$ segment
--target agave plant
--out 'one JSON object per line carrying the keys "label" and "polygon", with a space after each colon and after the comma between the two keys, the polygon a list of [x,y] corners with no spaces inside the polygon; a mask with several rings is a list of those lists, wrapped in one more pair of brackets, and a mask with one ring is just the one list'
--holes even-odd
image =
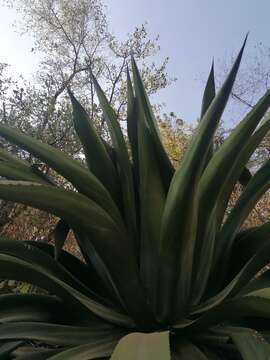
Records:
{"label": "agave plant", "polygon": [[[7,180],[0,180],[0,198],[21,203],[52,213],[60,218],[55,230],[55,246],[46,243],[0,240],[0,278],[24,281],[46,290],[46,294],[9,294],[0,296],[0,359],[78,359],[147,360],[266,359],[270,358],[270,280],[267,270],[262,276],[255,276],[270,261],[269,223],[243,232],[240,227],[256,203],[270,186],[270,161],[266,162],[253,176],[248,176],[247,184],[228,216],[226,210],[232,191],[242,175],[247,173],[246,164],[254,151],[270,128],[270,118],[267,112],[270,102],[269,90],[237,126],[219,149],[213,152],[213,137],[232,89],[244,49],[245,42],[224,84],[216,95],[213,66],[208,79],[203,98],[200,122],[179,168],[174,169],[162,144],[157,124],[144,88],[136,63],[132,58],[132,79],[127,72],[127,94],[128,102],[127,129],[122,132],[115,113],[93,75],[92,79],[110,132],[111,142],[105,142],[97,133],[86,112],[69,90],[74,114],[74,126],[84,150],[85,164],[73,159],[54,148],[0,123],[0,136],[42,161],[71,184],[68,189],[62,188],[36,168],[1,149],[0,175]],[[83,261],[62,250],[65,238],[72,228],[83,257]]]}

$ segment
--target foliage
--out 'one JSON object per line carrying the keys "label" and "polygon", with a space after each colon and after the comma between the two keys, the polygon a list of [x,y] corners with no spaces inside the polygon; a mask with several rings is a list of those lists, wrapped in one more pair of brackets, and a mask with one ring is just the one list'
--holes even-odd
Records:
{"label": "foliage", "polygon": [[[69,143],[71,134],[70,117],[70,106],[65,91],[68,86],[72,87],[83,104],[87,104],[91,118],[100,127],[104,123],[100,121],[102,116],[90,75],[90,66],[98,80],[102,83],[111,105],[117,108],[117,114],[120,120],[125,119],[126,105],[124,77],[128,58],[131,53],[142,65],[144,79],[149,93],[154,93],[170,84],[173,79],[169,77],[166,71],[167,58],[158,66],[152,57],[159,52],[158,36],[152,39],[149,37],[146,25],[137,26],[134,31],[120,40],[110,32],[105,7],[101,0],[87,0],[74,1],[58,0],[54,1],[48,0],[7,0],[6,3],[15,8],[21,16],[21,23],[16,27],[34,37],[35,45],[32,51],[38,53],[41,57],[39,72],[35,74],[36,84],[35,90],[37,99],[41,101],[30,110],[34,115],[37,135],[48,142],[65,149],[64,140]],[[72,153],[72,146],[67,153]]]}
{"label": "foliage", "polygon": [[[237,126],[215,153],[213,145],[214,135],[233,86],[244,48],[244,44],[223,86],[215,96],[213,67],[210,73],[203,99],[201,119],[179,167],[174,168],[162,144],[158,127],[134,59],[132,63],[133,81],[127,76],[128,110],[127,130],[132,160],[116,115],[94,76],[93,81],[111,137],[110,144],[99,136],[87,113],[69,90],[74,112],[74,126],[84,149],[85,165],[62,152],[4,124],[0,125],[0,135],[39,159],[69,181],[70,187],[56,185],[48,176],[6,152],[1,153],[0,174],[8,179],[0,181],[0,197],[44,210],[60,218],[55,230],[55,246],[38,242],[0,241],[0,277],[28,282],[48,291],[46,295],[6,295],[0,297],[0,337],[3,342],[1,353],[23,359],[22,353],[41,359],[84,359],[107,358],[112,355],[111,360],[134,359],[221,359],[225,358],[266,359],[270,355],[269,334],[270,300],[268,271],[260,277],[254,277],[270,260],[269,223],[241,232],[241,226],[257,202],[270,186],[269,159],[252,177],[227,216],[226,210],[230,196],[248,160],[270,127],[270,120],[268,116],[260,123],[270,104],[270,90],[266,93],[252,110]],[[84,261],[78,259],[61,249],[70,227],[76,236]],[[29,340],[41,346],[29,349]]]}
{"label": "foliage", "polygon": [[166,151],[172,163],[176,168],[180,164],[182,160],[188,144],[190,138],[193,131],[193,128],[181,119],[177,118],[175,114],[172,112],[168,114],[163,114],[163,118],[157,117],[159,127],[162,141]]}

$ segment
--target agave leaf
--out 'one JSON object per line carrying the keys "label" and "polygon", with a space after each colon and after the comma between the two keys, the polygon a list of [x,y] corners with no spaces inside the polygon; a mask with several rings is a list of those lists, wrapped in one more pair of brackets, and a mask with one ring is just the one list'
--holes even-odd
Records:
{"label": "agave leaf", "polygon": [[73,115],[74,127],[83,146],[84,152],[89,170],[98,178],[110,193],[114,200],[119,204],[119,184],[118,186],[119,179],[115,168],[100,137],[96,131],[87,113],[74,96],[72,92],[69,89],[69,95],[71,99],[73,107]]}
{"label": "agave leaf", "polygon": [[[269,128],[269,123],[266,123],[256,136],[247,143],[247,140],[251,135],[268,108],[270,104],[270,91],[268,91],[251,111],[237,127],[233,131],[213,156],[210,162],[205,170],[201,179],[199,188],[200,196],[199,225],[196,247],[195,267],[194,272],[195,277],[194,288],[196,293],[195,302],[199,301],[205,289],[212,264],[211,260],[213,256],[214,248],[215,235],[211,229],[216,226],[208,223],[215,223],[215,213],[219,216],[224,216],[218,211],[225,211],[224,207],[218,204],[228,200],[224,196],[224,194],[229,194],[233,186],[238,179],[245,167],[245,162],[254,150],[258,142],[261,141],[262,137]],[[217,232],[221,218],[217,222],[216,228]],[[216,206],[221,207],[217,212]],[[223,199],[219,200],[220,196]]]}
{"label": "agave leaf", "polygon": [[58,260],[61,253],[62,248],[64,245],[66,239],[70,230],[70,226],[62,219],[60,219],[57,223],[53,231],[54,243],[55,243],[54,252],[55,259]]}
{"label": "agave leaf", "polygon": [[202,119],[212,102],[216,95],[215,81],[214,70],[214,63],[213,61],[211,68],[207,81],[203,96],[201,111],[201,117]]}
{"label": "agave leaf", "polygon": [[19,166],[15,163],[3,161],[0,161],[0,176],[6,178],[10,180],[17,180],[30,181],[37,182],[43,184],[48,184],[48,181],[47,181],[37,174],[30,165],[26,166],[21,165]]}
{"label": "agave leaf", "polygon": [[0,148],[0,160],[12,163],[17,166],[20,167],[24,168],[25,166],[29,166],[29,164],[28,162],[18,158],[17,156],[12,155],[12,154],[1,147]]}
{"label": "agave leaf", "polygon": [[239,183],[243,186],[241,187],[246,187],[248,183],[251,179],[252,178],[252,174],[251,173],[247,167],[245,167],[243,171],[242,171],[240,176],[239,179]]}
{"label": "agave leaf", "polygon": [[[235,321],[241,319],[246,318],[244,319],[259,318],[270,319],[270,299],[265,297],[261,294],[254,293],[254,295],[250,294],[225,301],[215,307],[209,311],[206,311],[201,317],[186,326],[186,331],[191,334],[198,334],[203,332],[207,329],[217,324],[221,324],[225,322]],[[177,328],[177,325],[174,327]]]}
{"label": "agave leaf", "polygon": [[233,245],[230,263],[231,263],[230,267],[233,272],[238,271],[243,267],[246,262],[266,244],[270,241],[270,222],[266,222],[265,224],[247,230],[237,236]]}
{"label": "agave leaf", "polygon": [[[230,340],[230,336],[226,333],[225,334],[220,331],[216,331],[216,328],[210,328],[212,329],[205,330],[204,333],[200,334],[194,334],[194,340],[197,340],[198,342],[202,342],[208,345],[217,346],[217,347],[222,346],[223,350],[224,349]],[[219,357],[218,360],[220,360]]]}
{"label": "agave leaf", "polygon": [[26,346],[18,348],[14,351],[13,351],[12,355],[15,359],[22,360],[46,360],[50,357],[60,352],[59,351],[59,350],[43,348],[35,348],[32,346]]}
{"label": "agave leaf", "polygon": [[165,193],[159,169],[154,150],[153,142],[145,122],[143,111],[140,109],[140,117],[138,125],[138,139],[139,161],[139,182],[141,226],[140,261],[141,276],[148,293],[150,302],[155,311],[157,310],[158,278],[158,274],[156,270],[158,268],[160,251],[160,234],[161,222],[165,201]]}
{"label": "agave leaf", "polygon": [[269,358],[270,354],[270,344],[264,339],[262,335],[255,331],[251,329],[236,329],[236,330],[232,328],[231,333],[231,337],[233,341],[237,347],[243,358],[243,360],[265,360]]}
{"label": "agave leaf", "polygon": [[[137,219],[137,226],[140,230],[140,212],[139,206],[140,208],[139,195],[139,161],[138,156],[139,158],[138,143],[138,127],[139,113],[138,102],[135,97],[130,76],[128,68],[127,69],[127,129],[129,144],[131,149],[132,159],[132,165],[134,184],[135,199],[136,203]],[[138,261],[139,259],[140,241],[138,241],[137,249],[138,251]]]}
{"label": "agave leaf", "polygon": [[132,63],[133,77],[135,92],[136,97],[140,106],[143,111],[145,118],[147,124],[151,135],[157,156],[157,159],[159,163],[160,171],[165,189],[168,190],[170,185],[171,179],[174,173],[174,169],[168,156],[162,144],[157,123],[154,115],[147,95],[139,72],[136,63],[132,57]]}
{"label": "agave leaf", "polygon": [[259,290],[270,288],[270,272],[268,271],[266,271],[259,275],[261,276],[256,276],[252,281],[242,288],[240,292],[239,291],[239,296],[246,295],[248,295],[253,292]]}
{"label": "agave leaf", "polygon": [[[205,218],[209,215],[216,203],[218,198],[223,192],[227,186],[231,184],[231,178],[235,179],[235,174],[232,170],[235,162],[240,167],[240,171],[244,170],[245,164],[242,160],[246,160],[247,155],[243,156],[247,151],[245,145],[249,148],[248,155],[250,156],[257,145],[257,141],[247,141],[264,115],[270,105],[270,89],[260,100],[256,105],[232,132],[214,155],[203,175],[200,182],[200,198],[202,210],[201,211],[205,213]],[[269,124],[268,122],[263,125],[263,129],[259,133],[260,135],[264,133],[264,129],[269,130]],[[240,158],[243,163],[238,163]],[[261,141],[260,136],[258,141]],[[253,144],[248,146],[249,143]]]}
{"label": "agave leaf", "polygon": [[[250,291],[244,296],[251,297],[260,298],[269,300],[270,302],[270,288],[268,287],[264,287],[262,288],[251,291]],[[268,279],[269,281],[269,278]]]}
{"label": "agave leaf", "polygon": [[[29,246],[29,242],[23,243],[20,241],[12,241],[8,240],[6,241],[0,241],[0,252],[11,255],[16,256],[21,259],[30,263],[32,266],[35,265],[42,267],[45,272],[48,272],[57,277],[82,293],[97,301],[106,306],[112,307],[112,300],[115,300],[116,297],[105,297],[94,291],[93,290],[93,285],[91,282],[88,287],[81,283],[78,279],[81,279],[81,271],[78,275],[77,280],[73,275],[73,267],[70,273],[58,263],[39,250],[32,247],[34,246]],[[91,273],[91,277],[89,277],[88,282],[93,276]],[[73,260],[72,265],[75,264]],[[82,267],[80,266],[80,272]],[[99,285],[98,289],[101,287]],[[89,239],[85,239],[89,241]]]}
{"label": "agave leaf", "polygon": [[125,309],[125,305],[122,298],[112,277],[107,267],[104,262],[95,249],[91,242],[91,240],[87,234],[80,231],[76,231],[75,236],[79,245],[82,250],[85,259],[88,264],[94,268],[93,270],[98,273],[99,281],[102,282],[106,287],[109,292],[109,297],[114,304],[116,299],[119,306],[119,303]]}
{"label": "agave leaf", "polygon": [[122,338],[117,345],[110,359],[113,360],[127,360],[125,359],[134,360],[170,360],[171,358],[170,353],[169,334],[168,330],[163,332],[158,332],[146,334],[144,333],[132,333]]}
{"label": "agave leaf", "polygon": [[[118,309],[121,307],[122,311],[124,307],[123,301],[114,283],[108,270],[95,250],[89,238],[86,234],[76,232],[75,236],[84,255],[87,265],[72,255],[62,250],[58,262],[64,266],[74,277],[78,279],[91,290],[92,294],[90,294],[103,303]],[[32,246],[37,247],[52,257],[54,256],[55,251],[54,247],[48,244],[34,241],[32,242],[27,241],[27,244],[31,244]]]}
{"label": "agave leaf", "polygon": [[15,256],[23,260],[29,262],[32,266],[36,265],[43,268],[46,271],[56,276],[60,279],[84,294],[93,298],[101,302],[106,304],[106,300],[93,292],[92,288],[87,287],[79,280],[74,277],[72,273],[69,272],[57,262],[55,261],[49,256],[35,247],[26,242],[11,240],[0,240],[0,252],[4,254]]}
{"label": "agave leaf", "polygon": [[103,339],[104,343],[107,338],[109,343],[114,336],[116,340],[124,333],[117,329],[95,328],[77,326],[73,326],[35,322],[18,322],[14,323],[0,324],[0,340],[7,340],[21,339],[26,340],[35,340],[47,343],[48,344],[67,346],[71,346],[83,344],[94,344],[102,339]]}
{"label": "agave leaf", "polygon": [[182,162],[181,166],[176,172],[172,180],[168,194],[164,211],[161,236],[162,242],[161,252],[163,256],[160,276],[160,282],[161,286],[159,294],[163,310],[161,310],[165,319],[169,317],[177,317],[184,311],[190,296],[192,278],[193,258],[196,236],[198,204],[198,186],[208,152],[217,126],[230,94],[240,63],[245,44],[245,41],[232,69],[218,94],[212,102],[200,123]]}
{"label": "agave leaf", "polygon": [[206,301],[199,305],[194,307],[194,310],[191,312],[193,315],[202,313],[213,308],[219,304],[226,299],[234,297],[242,291],[246,291],[246,288],[257,273],[265,266],[269,263],[270,249],[270,243],[268,243],[259,250],[245,265],[239,272],[220,292],[213,296],[207,299]]}
{"label": "agave leaf", "polygon": [[[200,182],[200,193],[202,205],[207,211],[207,215],[211,211],[221,191],[223,185],[231,175],[231,171],[232,163],[238,159],[236,158],[241,156],[241,152],[247,143],[247,140],[251,135],[266,112],[270,105],[270,89],[258,102],[255,107],[251,110],[232,132],[230,135],[215,153],[211,161],[205,171]],[[207,196],[208,201],[205,200]],[[208,191],[208,196],[206,195]]]}
{"label": "agave leaf", "polygon": [[6,322],[29,321],[52,322],[56,323],[64,320],[67,316],[67,312],[65,312],[66,309],[63,303],[59,299],[54,296],[31,294],[6,294],[4,295],[0,295],[0,322],[2,323]]}
{"label": "agave leaf", "polygon": [[176,359],[179,360],[209,360],[209,358],[196,346],[193,343],[181,341],[178,345],[177,343],[176,354]]}
{"label": "agave leaf", "polygon": [[224,271],[228,268],[228,257],[230,256],[232,248],[235,238],[235,236],[241,225],[262,195],[265,193],[270,186],[270,161],[267,161],[257,172],[249,183],[244,191],[241,195],[236,204],[232,210],[227,220],[223,226],[217,241],[218,246],[217,251],[216,259],[220,259],[219,267],[222,275],[225,275]]}
{"label": "agave leaf", "polygon": [[[230,179],[224,184],[222,192],[220,194],[216,207],[213,211],[211,218],[215,219],[216,232],[218,232],[222,223],[226,208],[232,191],[239,177],[243,170],[244,166],[252,154],[255,149],[259,144],[262,140],[270,128],[270,118],[268,117],[265,121],[260,127],[252,136],[247,144],[243,149],[240,156],[237,159],[232,166],[232,169]],[[222,284],[222,276],[213,276],[213,274],[217,274],[214,269],[217,265],[220,269],[220,264],[217,263],[218,259],[218,256],[221,252],[222,243],[216,240],[214,246],[215,244],[215,252],[213,261],[212,266],[212,277],[210,277],[208,288],[212,289],[212,291],[218,289]],[[228,276],[223,271],[219,271],[218,274]],[[251,178],[248,183],[250,185]],[[207,263],[209,261],[207,258]],[[202,295],[202,289],[201,292]]]}
{"label": "agave leaf", "polygon": [[[129,242],[126,240],[126,236],[112,220],[108,214],[93,202],[89,199],[80,194],[49,186],[37,185],[14,182],[0,182],[0,198],[16,201],[48,211],[66,220],[73,228],[82,230],[83,228],[88,233],[95,249],[109,270],[119,292],[121,291],[121,297],[125,304],[126,309],[132,313],[137,321],[142,321],[149,324],[154,321],[146,303],[143,289],[140,280],[135,257]],[[95,218],[95,222],[89,222],[90,218]]]}
{"label": "agave leaf", "polygon": [[135,194],[134,187],[132,170],[126,145],[122,131],[118,120],[116,115],[114,111],[110,105],[105,95],[92,73],[92,77],[97,94],[99,99],[100,105],[103,111],[104,117],[108,126],[112,142],[116,153],[118,165],[119,175],[122,187],[123,201],[124,206],[125,220],[127,224],[130,238],[133,239],[134,248],[137,249],[138,245],[137,222],[136,215]]}
{"label": "agave leaf", "polygon": [[138,105],[133,91],[132,84],[128,68],[127,71],[127,93],[128,97],[127,106],[127,126],[128,136],[131,148],[133,163],[135,170],[135,174],[137,179],[138,177],[139,168],[138,161],[138,153],[139,155],[138,148],[138,115],[139,117],[138,109]]}
{"label": "agave leaf", "polygon": [[[1,277],[4,279],[11,279],[28,282],[45,289],[58,296],[69,304],[78,315],[87,322],[90,323],[96,321],[94,327],[97,328],[97,317],[105,320],[113,324],[117,324],[124,327],[130,327],[135,326],[128,316],[119,313],[91,299],[91,296],[86,296],[60,279],[36,264],[33,265],[17,257],[4,254],[0,254],[0,265]],[[101,326],[104,326],[102,320],[98,320],[101,322]]]}
{"label": "agave leaf", "polygon": [[53,147],[9,127],[1,124],[0,127],[0,136],[29,152],[36,157],[43,161],[73,184],[75,188],[83,194],[91,198],[110,213],[112,217],[114,217],[119,224],[122,222],[121,216],[118,210],[108,192],[95,176],[81,165],[79,162],[71,158],[62,152]]}
{"label": "agave leaf", "polygon": [[108,341],[107,338],[98,340],[94,343],[86,344],[71,348],[60,352],[60,353],[49,358],[49,360],[76,360],[74,359],[83,360],[88,360],[107,357],[110,356],[117,343],[117,340],[119,340],[119,336],[112,336],[113,341]]}
{"label": "agave leaf", "polygon": [[[270,118],[268,115],[263,124],[259,128],[251,137],[245,147],[241,151],[241,155],[237,157],[236,161],[232,165],[230,177],[224,185],[218,199],[216,208],[217,226],[218,230],[220,228],[228,203],[230,196],[237,181],[241,176],[245,170],[244,166],[247,162],[254,151],[258,146],[266,135],[270,128]],[[247,175],[248,179],[248,183],[251,179],[250,175]]]}
{"label": "agave leaf", "polygon": [[160,243],[160,227],[162,214],[165,201],[165,193],[159,166],[156,155],[155,148],[145,116],[145,112],[141,102],[137,103],[133,93],[131,82],[128,73],[129,102],[133,102],[133,109],[136,109],[135,114],[129,119],[130,135],[132,135],[131,139],[134,156],[137,162],[135,168],[139,184],[140,206],[141,239],[140,248],[140,264],[141,276],[148,293],[149,299],[152,306],[156,311],[157,299],[157,285],[158,279],[156,270],[158,266]]}
{"label": "agave leaf", "polygon": [[53,178],[49,176],[46,172],[43,172],[43,171],[39,169],[38,164],[35,164],[35,163],[31,165],[31,168],[32,172],[36,174],[42,181],[42,183],[44,183],[50,185],[57,186],[57,184]]}
{"label": "agave leaf", "polygon": [[8,240],[0,242],[0,252],[11,255],[16,256],[21,259],[30,262],[31,265],[35,265],[43,268],[45,271],[50,273],[60,279],[64,281],[75,289],[95,300],[100,302],[103,304],[111,306],[111,302],[89,289],[84,286],[81,282],[76,279],[56,262],[45,254],[38,250],[34,248],[19,241],[10,241]]}
{"label": "agave leaf", "polygon": [[[215,83],[214,70],[214,63],[213,61],[212,65],[207,81],[203,96],[201,111],[201,115],[200,118],[202,119],[212,102],[216,95]],[[208,154],[206,157],[205,166],[205,168],[213,155],[213,140],[211,145],[210,145]]]}
{"label": "agave leaf", "polygon": [[[113,299],[118,299],[121,304],[122,300],[110,275],[104,264],[91,244],[91,242],[87,236],[80,230],[80,235],[76,231],[75,236],[78,242],[89,268],[87,272],[88,274],[88,284],[91,284],[91,288],[98,289],[97,294],[100,293],[104,295],[104,287],[100,284],[103,280],[105,285],[110,291],[113,295]],[[55,238],[54,257],[58,260],[61,253],[62,247],[65,241],[67,235],[70,229],[69,225],[62,219],[60,219],[53,233]],[[82,275],[82,268],[80,267],[77,277],[81,279]],[[40,243],[34,242],[32,245],[36,245]],[[78,263],[77,259],[75,258],[76,263]],[[72,261],[73,266],[75,261]],[[107,296],[109,295],[105,292]],[[69,258],[70,261],[70,255]]]}
{"label": "agave leaf", "polygon": [[[58,260],[58,264],[59,263],[76,278],[80,280],[83,284],[89,288],[95,293],[99,295],[104,298],[109,296],[106,289],[103,285],[102,281],[92,264],[90,263],[86,265],[83,261],[69,253],[63,250],[62,250]],[[44,242],[31,241],[27,241],[26,243],[41,250],[54,259],[54,246]]]}
{"label": "agave leaf", "polygon": [[11,342],[6,342],[6,343],[0,346],[0,358],[3,360],[9,360],[10,358],[10,354],[24,343],[23,341],[9,341]]}
{"label": "agave leaf", "polygon": [[104,146],[105,147],[108,154],[111,160],[115,167],[116,169],[117,167],[117,158],[115,149],[106,141],[103,139],[101,139]]}

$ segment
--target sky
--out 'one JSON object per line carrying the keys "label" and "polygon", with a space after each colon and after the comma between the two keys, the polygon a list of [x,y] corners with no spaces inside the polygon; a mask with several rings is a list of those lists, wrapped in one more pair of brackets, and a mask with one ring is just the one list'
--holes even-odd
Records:
{"label": "sky", "polygon": [[[270,48],[270,25],[269,21],[270,5],[270,0],[166,0],[104,0],[107,10],[110,27],[116,36],[122,37],[133,30],[135,26],[147,22],[147,27],[151,36],[160,35],[160,41],[161,51],[155,60],[160,61],[165,57],[169,57],[168,73],[178,79],[173,85],[159,92],[154,101],[166,104],[165,109],[174,112],[185,121],[193,122],[199,117],[201,100],[204,85],[213,57],[217,66],[230,58],[240,48],[246,33],[250,33],[243,63],[254,53],[256,44],[261,43],[265,46]],[[28,76],[37,68],[39,59],[31,51],[33,40],[26,36],[22,36],[14,31],[13,23],[16,19],[16,13],[9,9],[0,7],[0,40],[1,44],[0,61],[10,63],[12,73]]]}

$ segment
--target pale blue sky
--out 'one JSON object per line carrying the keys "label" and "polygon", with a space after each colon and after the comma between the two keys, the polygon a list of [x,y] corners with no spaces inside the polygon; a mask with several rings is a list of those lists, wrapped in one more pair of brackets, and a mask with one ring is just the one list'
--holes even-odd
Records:
{"label": "pale blue sky", "polygon": [[[203,81],[206,77],[213,57],[218,61],[229,58],[240,46],[247,31],[251,31],[245,55],[246,60],[252,54],[255,45],[260,42],[270,47],[270,24],[269,20],[270,0],[166,0],[103,0],[108,7],[108,15],[111,27],[117,36],[132,31],[137,24],[147,21],[149,30],[152,35],[160,34],[161,57],[169,56],[170,60],[168,68],[170,74],[177,77],[178,81],[167,89],[160,92],[156,99],[160,102],[166,102],[166,108],[170,111],[175,111],[179,116],[188,121],[194,121],[198,116],[200,109],[200,104],[203,88]],[[2,50],[0,54],[0,60],[11,64],[13,71],[19,74],[27,75],[33,71],[37,64],[37,59],[30,52],[32,46],[31,40],[14,33],[11,25],[15,18],[14,14],[9,10],[2,8],[0,15],[0,37]]]}

